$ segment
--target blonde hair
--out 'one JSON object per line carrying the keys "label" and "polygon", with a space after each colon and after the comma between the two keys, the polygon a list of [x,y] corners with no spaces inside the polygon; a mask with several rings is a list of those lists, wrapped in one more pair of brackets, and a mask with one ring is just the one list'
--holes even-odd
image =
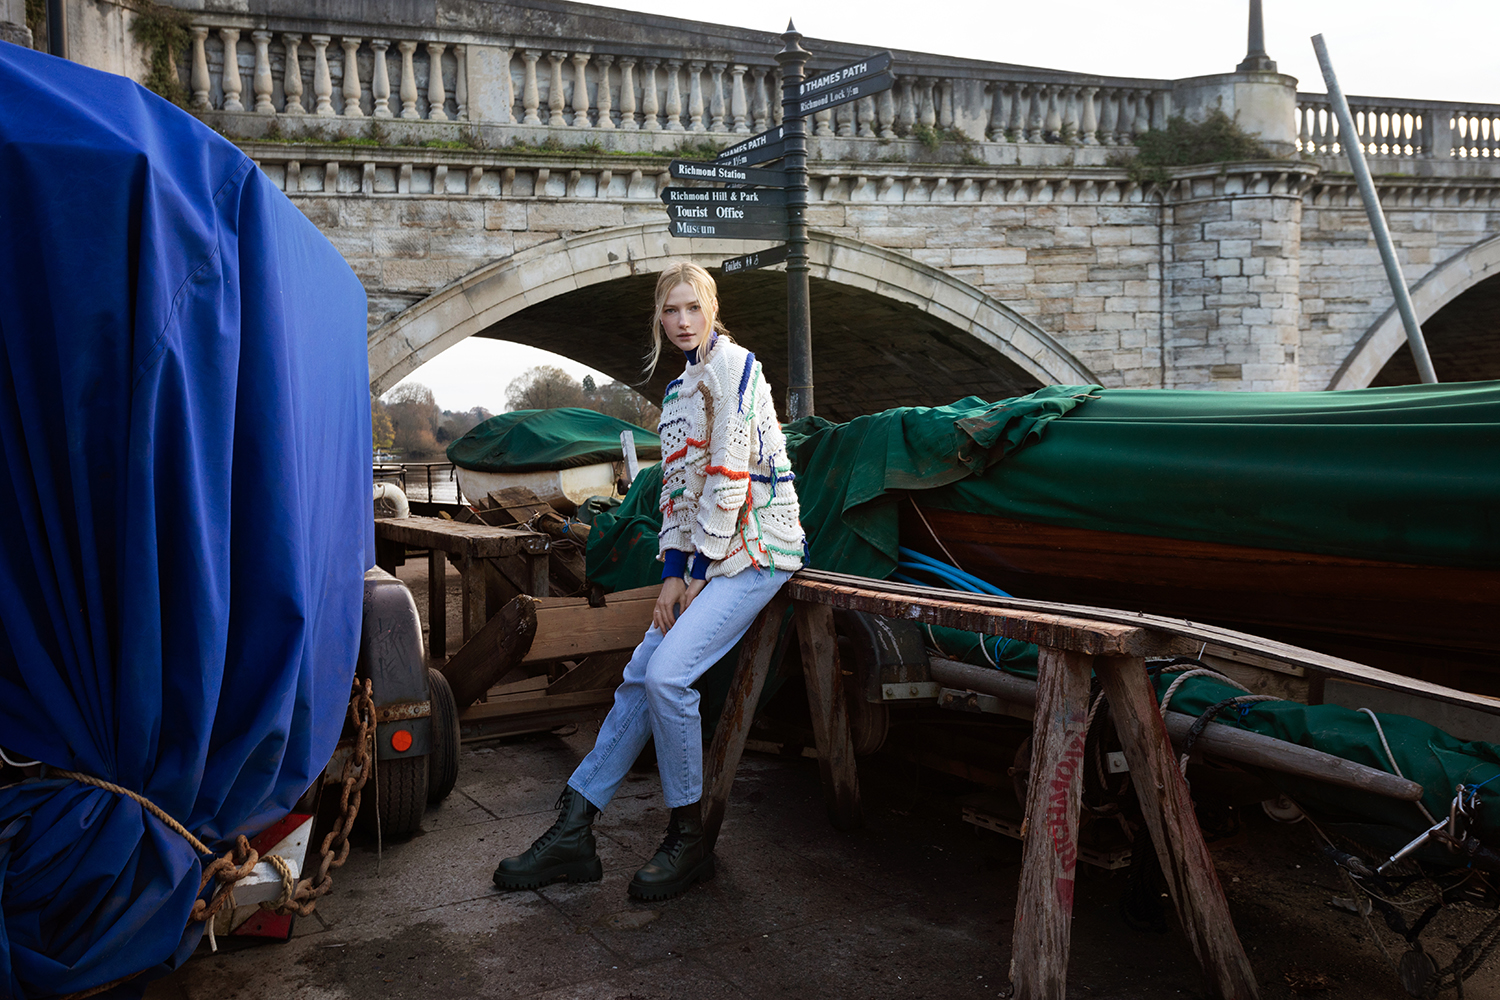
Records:
{"label": "blonde hair", "polygon": [[660,358],[665,335],[661,322],[661,315],[670,292],[681,283],[692,288],[701,307],[710,312],[712,332],[728,337],[728,330],[720,323],[716,282],[706,269],[690,261],[674,261],[666,266],[659,275],[655,291],[651,346],[647,353],[644,371],[647,379],[651,377]]}

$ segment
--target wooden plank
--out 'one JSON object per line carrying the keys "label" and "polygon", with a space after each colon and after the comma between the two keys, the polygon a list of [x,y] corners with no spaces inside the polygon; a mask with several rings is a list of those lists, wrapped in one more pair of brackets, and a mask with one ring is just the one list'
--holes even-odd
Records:
{"label": "wooden plank", "polygon": [[1069,955],[1075,872],[1078,858],[1078,829],[1091,666],[1095,658],[1083,653],[1043,647],[1039,655],[1038,704],[1033,727],[1032,765],[1027,796],[1022,866],[1013,939],[1010,977],[1017,1000],[1064,1000]]}
{"label": "wooden plank", "polygon": [[761,612],[744,637],[737,666],[715,734],[704,763],[704,789],[702,812],[705,834],[711,849],[717,838],[738,764],[741,758],[752,720],[776,647],[788,600],[784,586]]}
{"label": "wooden plank", "polygon": [[1096,654],[1118,654],[1165,655],[1196,651],[1196,646],[1186,641],[1177,642],[1126,623],[1091,620],[1087,617],[1059,612],[1041,602],[1023,602],[817,571],[800,570],[787,585],[790,598],[901,619],[920,620],[925,623],[1014,638],[1044,646]]}
{"label": "wooden plank", "polygon": [[612,595],[603,608],[589,608],[585,598],[539,600],[537,609],[538,627],[537,638],[526,658],[525,663],[540,663],[568,659],[578,659],[599,653],[633,648],[638,645],[649,628],[659,588],[648,588],[651,594],[622,600],[620,595]]}
{"label": "wooden plank", "polygon": [[[1128,627],[1130,634],[1116,632],[1124,655],[1196,655],[1204,642],[1306,668],[1310,671],[1470,707],[1490,715],[1500,715],[1500,699],[1464,692],[1323,653],[1211,625],[1141,613],[1052,602],[969,594],[956,598],[953,591],[813,570],[800,570],[786,586],[793,599],[816,601],[838,607],[852,607],[893,618],[916,619],[946,625],[950,620],[976,623],[953,626],[1046,644],[1028,637],[1029,632],[1047,633],[1045,625],[1034,624],[1029,616],[1041,615],[1043,623],[1063,619],[1069,628],[1090,628],[1111,625]],[[961,613],[952,613],[953,604],[961,604]]]}
{"label": "wooden plank", "polygon": [[461,710],[484,694],[496,681],[519,663],[535,638],[537,626],[536,612],[532,598],[521,596],[506,605],[501,612],[484,624],[475,634],[441,669],[452,688],[457,705]]}
{"label": "wooden plank", "polygon": [[428,656],[433,659],[442,660],[447,658],[446,571],[446,554],[440,549],[433,548],[428,550],[428,597],[429,637]]}
{"label": "wooden plank", "polygon": [[630,649],[589,655],[583,662],[554,681],[547,688],[548,692],[554,694],[583,690],[614,689],[621,683],[624,669],[633,653]]}
{"label": "wooden plank", "polygon": [[414,516],[406,518],[375,520],[376,537],[402,543],[413,548],[438,548],[458,554],[465,552],[479,558],[497,558],[521,552],[539,553],[547,551],[551,540],[542,533],[475,523],[466,523],[436,518]]}
{"label": "wooden plank", "polygon": [[1255,1000],[1259,989],[1242,945],[1237,937],[1223,892],[1195,816],[1188,785],[1180,772],[1141,657],[1108,657],[1096,662],[1137,795],[1182,927],[1210,985],[1211,993],[1222,1000]]}
{"label": "wooden plank", "polygon": [[613,703],[613,690],[589,690],[556,695],[510,698],[473,705],[459,715],[462,738],[469,740],[547,731],[569,722],[580,722],[603,718]]}
{"label": "wooden plank", "polygon": [[857,829],[863,825],[858,777],[838,653],[832,609],[824,605],[796,602],[794,609],[809,708],[817,747],[821,778],[827,812],[834,827],[842,831]]}
{"label": "wooden plank", "polygon": [[[1416,801],[1422,797],[1424,787],[1418,783],[1354,761],[1258,733],[1210,723],[1195,741],[1195,750],[1233,761],[1404,801]],[[930,659],[931,677],[943,684],[987,694],[1017,708],[1016,717],[1028,717],[1036,699],[1036,682],[988,668],[940,658]],[[1182,712],[1166,712],[1167,731],[1174,741],[1183,742],[1197,718]]]}
{"label": "wooden plank", "polygon": [[485,576],[483,562],[467,553],[460,556],[459,567],[461,578],[462,613],[461,618],[463,642],[467,644],[476,632],[482,628],[486,621],[484,614],[485,608]]}

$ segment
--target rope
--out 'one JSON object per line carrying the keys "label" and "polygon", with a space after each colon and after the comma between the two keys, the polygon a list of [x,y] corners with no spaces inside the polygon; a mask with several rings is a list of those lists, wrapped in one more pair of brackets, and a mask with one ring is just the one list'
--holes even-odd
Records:
{"label": "rope", "polygon": [[1164,717],[1172,697],[1185,681],[1196,676],[1208,676],[1240,691],[1249,692],[1248,688],[1219,672],[1205,667],[1198,667],[1181,673],[1172,683],[1164,694],[1159,706]]}
{"label": "rope", "polygon": [[[1381,722],[1372,710],[1364,707],[1357,710],[1367,715],[1374,725],[1391,768],[1398,777],[1405,777],[1392,751],[1383,729]],[[1430,824],[1435,824],[1437,821],[1420,799],[1415,803]]]}
{"label": "rope", "polygon": [[135,801],[170,828],[189,842],[200,856],[212,853],[210,849],[206,846],[176,820],[158,806],[140,794],[116,784],[79,772],[59,769],[50,771],[50,776],[67,778],[130,798]]}
{"label": "rope", "polygon": [[279,855],[271,854],[264,858],[277,872],[281,879],[282,885],[282,893],[275,902],[263,902],[259,905],[263,909],[277,910],[287,905],[292,901],[296,888],[296,878],[288,862]]}
{"label": "rope", "polygon": [[20,762],[12,759],[6,753],[3,747],[0,747],[0,759],[6,764],[13,767],[24,769],[24,768],[37,765],[39,761],[34,760],[27,762]]}
{"label": "rope", "polygon": [[914,510],[934,541],[952,565],[963,571],[963,568],[946,548],[942,541],[930,525],[921,510],[916,504],[914,499],[909,494],[908,497]]}

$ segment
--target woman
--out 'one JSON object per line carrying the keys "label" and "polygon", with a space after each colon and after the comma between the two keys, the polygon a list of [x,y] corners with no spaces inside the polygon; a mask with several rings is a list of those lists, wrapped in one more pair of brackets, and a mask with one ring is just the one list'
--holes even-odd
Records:
{"label": "woman", "polygon": [[702,267],[677,261],[659,275],[647,375],[654,369],[668,340],[687,360],[683,374],[666,388],[660,428],[663,458],[659,557],[665,566],[651,627],[630,660],[593,750],[572,774],[558,801],[558,821],[523,854],[502,860],[494,875],[495,885],[506,889],[532,888],[558,880],[597,881],[603,876],[592,831],[593,818],[606,806],[649,737],[654,736],[663,793],[672,814],[663,843],[630,883],[629,894],[643,900],[667,899],[714,875],[713,858],[701,824],[702,747],[698,692],[690,686],[736,644],[765,605],[803,561],[804,541],[790,464],[769,388],[754,355],[735,343],[719,322],[715,281]]}

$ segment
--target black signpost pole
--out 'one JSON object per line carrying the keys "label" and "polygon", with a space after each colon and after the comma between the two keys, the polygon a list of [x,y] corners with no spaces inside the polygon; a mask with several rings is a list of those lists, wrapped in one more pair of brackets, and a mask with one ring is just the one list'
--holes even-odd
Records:
{"label": "black signpost pole", "polygon": [[783,71],[783,113],[788,231],[787,251],[788,325],[788,378],[786,419],[790,421],[814,414],[807,226],[806,217],[808,186],[806,163],[806,120],[796,110],[809,52],[800,45],[801,35],[790,21],[783,36],[784,48],[775,56]]}

